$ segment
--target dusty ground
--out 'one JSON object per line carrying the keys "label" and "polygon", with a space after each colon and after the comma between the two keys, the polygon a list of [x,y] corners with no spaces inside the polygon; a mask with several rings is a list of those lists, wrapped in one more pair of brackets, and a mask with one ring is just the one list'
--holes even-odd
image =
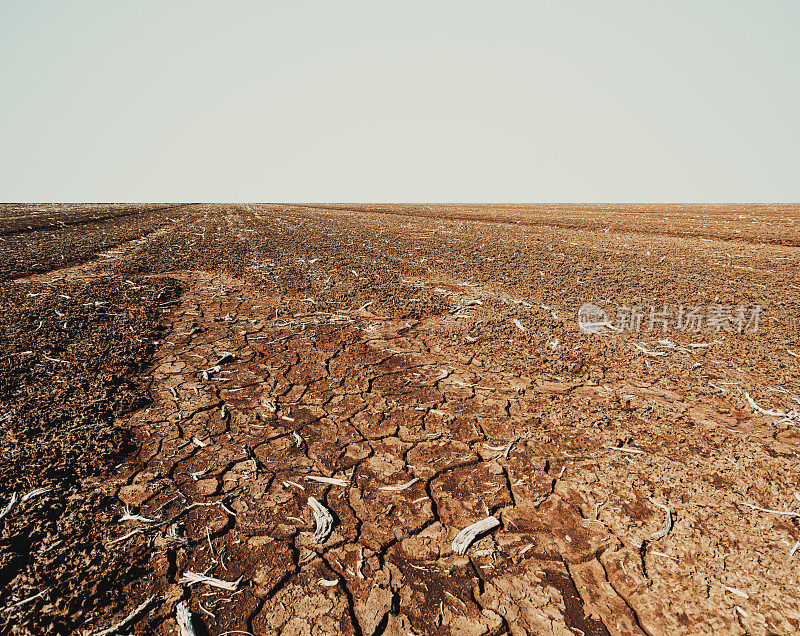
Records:
{"label": "dusty ground", "polygon": [[[199,633],[306,634],[793,634],[800,628],[800,594],[797,590],[800,533],[799,436],[800,363],[800,206],[397,206],[189,205],[113,209],[3,208],[2,249],[13,255],[2,293],[0,509],[17,493],[18,503],[0,521],[1,630],[10,633],[95,633],[120,621],[147,599],[155,597],[133,620],[132,633],[176,634],[175,605],[187,601]],[[762,307],[757,332],[649,330],[584,335],[577,327],[576,312],[588,300],[614,314],[619,307],[737,306]],[[460,530],[491,515],[501,522],[458,556],[450,545]],[[315,541],[311,496],[332,512],[331,536]],[[229,582],[231,590],[184,580],[188,571]],[[667,513],[675,522],[663,537]]]}

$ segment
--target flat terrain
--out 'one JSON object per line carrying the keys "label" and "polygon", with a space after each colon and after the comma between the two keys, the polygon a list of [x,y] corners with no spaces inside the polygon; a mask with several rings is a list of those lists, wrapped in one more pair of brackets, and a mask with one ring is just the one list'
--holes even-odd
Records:
{"label": "flat terrain", "polygon": [[[198,634],[793,634],[800,631],[800,368],[800,205],[156,205],[0,205],[0,620],[2,634],[97,634],[129,617],[119,633],[176,634],[176,604],[187,603]],[[585,334],[578,328],[577,310],[588,301],[603,309],[616,330]],[[456,553],[452,541],[467,527],[490,516],[500,522]],[[330,514],[330,533],[316,532],[314,499]],[[681,306],[699,308],[703,322],[677,324]]]}

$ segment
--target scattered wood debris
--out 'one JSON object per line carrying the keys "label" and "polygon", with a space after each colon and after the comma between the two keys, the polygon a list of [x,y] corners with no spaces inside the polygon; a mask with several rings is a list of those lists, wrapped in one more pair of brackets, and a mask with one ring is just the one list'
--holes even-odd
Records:
{"label": "scattered wood debris", "polygon": [[11,496],[9,503],[6,506],[0,513],[0,521],[12,512],[18,503],[18,496],[15,491]]}
{"label": "scattered wood debris", "polygon": [[179,636],[197,636],[192,623],[192,615],[185,602],[181,601],[176,605],[176,621],[178,625],[179,632]]}
{"label": "scattered wood debris", "polygon": [[118,623],[108,628],[94,633],[90,636],[112,636],[118,634],[123,634],[128,632],[127,628],[131,625],[143,614],[149,609],[156,599],[155,594],[147,599],[134,609],[131,613]]}
{"label": "scattered wood debris", "polygon": [[130,508],[126,505],[123,510],[123,514],[119,521],[119,522],[130,521],[137,521],[149,523],[153,523],[153,520],[138,514],[133,514]]}
{"label": "scattered wood debris", "polygon": [[671,512],[668,507],[657,502],[653,498],[649,498],[649,501],[654,505],[664,510],[667,516],[666,518],[665,525],[658,531],[652,534],[650,538],[652,540],[657,540],[666,536],[671,530],[673,526],[673,520]]}
{"label": "scattered wood debris", "polygon": [[318,584],[325,587],[334,587],[338,585],[339,581],[336,579],[328,580],[330,579],[328,579],[322,578],[318,579]]}
{"label": "scattered wood debris", "polygon": [[199,573],[191,571],[186,571],[178,582],[181,583],[186,583],[190,586],[199,583],[204,583],[210,586],[231,591],[236,591],[241,581],[242,577],[232,582],[226,581]]}
{"label": "scattered wood debris", "polygon": [[462,530],[455,538],[452,543],[452,550],[458,554],[463,555],[477,537],[495,528],[500,525],[500,521],[492,515],[484,519],[473,524]]}
{"label": "scattered wood debris", "polygon": [[638,449],[627,448],[619,446],[607,446],[607,448],[618,451],[627,453],[636,454],[645,454],[645,451]]}
{"label": "scattered wood debris", "polygon": [[312,495],[308,499],[308,504],[312,509],[315,518],[316,528],[313,536],[316,541],[323,544],[332,531],[333,517],[329,510],[316,499]]}
{"label": "scattered wood debris", "polygon": [[757,412],[761,414],[766,415],[777,417],[786,417],[788,413],[781,411],[774,411],[765,409],[758,405],[746,391],[745,393],[745,397],[750,406]]}
{"label": "scattered wood debris", "polygon": [[379,488],[379,490],[386,491],[401,491],[406,489],[412,486],[416,483],[419,482],[419,478],[414,478],[404,484],[400,484],[391,486],[384,486]]}
{"label": "scattered wood debris", "polygon": [[653,351],[649,350],[642,346],[634,342],[629,343],[637,349],[647,355],[655,357],[667,355],[667,352],[661,351]]}
{"label": "scattered wood debris", "polygon": [[31,602],[36,599],[45,595],[52,588],[48,588],[30,596],[25,598],[13,604],[2,609],[2,613],[8,613]]}
{"label": "scattered wood debris", "polygon": [[326,477],[320,476],[306,475],[305,479],[327,484],[339,486],[347,486],[351,485],[351,481],[346,479]]}
{"label": "scattered wood debris", "polygon": [[800,517],[800,512],[783,511],[772,509],[768,509],[744,502],[742,502],[742,506],[743,505],[754,510],[762,512],[787,516]]}

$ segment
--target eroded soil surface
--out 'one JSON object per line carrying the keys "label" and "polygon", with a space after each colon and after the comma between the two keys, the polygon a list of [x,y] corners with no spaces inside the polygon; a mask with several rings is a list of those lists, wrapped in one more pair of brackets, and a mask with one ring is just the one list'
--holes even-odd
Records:
{"label": "eroded soil surface", "polygon": [[[190,205],[165,209],[152,205],[113,221],[100,208],[66,213],[44,208],[1,210],[9,225],[2,238],[27,250],[17,254],[2,290],[0,510],[13,501],[0,526],[0,627],[5,634],[98,633],[131,615],[130,634],[176,634],[176,604],[187,602],[198,634],[792,634],[800,630],[800,464],[800,372],[798,206],[394,206]],[[590,334],[579,331],[575,312],[589,301],[614,314],[618,307],[761,306],[757,330],[653,328]],[[490,516],[500,522],[458,554],[451,544],[460,531]],[[58,224],[66,268],[40,257]],[[316,538],[312,496],[333,517],[330,535]],[[78,229],[83,223],[110,224],[95,247]]]}

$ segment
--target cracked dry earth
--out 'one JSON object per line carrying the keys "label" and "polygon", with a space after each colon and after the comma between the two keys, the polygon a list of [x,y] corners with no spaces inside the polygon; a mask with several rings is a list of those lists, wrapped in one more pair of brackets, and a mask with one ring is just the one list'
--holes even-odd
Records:
{"label": "cracked dry earth", "polygon": [[[775,225],[800,218],[797,208],[649,210],[646,231],[637,231],[638,218],[598,206],[586,213],[598,227],[573,222],[578,213],[521,209],[197,205],[175,212],[171,223],[94,261],[17,281],[17,285],[169,276],[181,290],[157,306],[163,330],[140,381],[146,383],[149,404],[119,416],[134,450],[85,486],[107,498],[95,532],[103,550],[128,559],[137,569],[120,578],[111,605],[87,604],[77,632],[91,634],[121,620],[152,595],[155,599],[132,619],[131,633],[176,634],[175,605],[186,601],[199,634],[792,634],[800,628],[800,595],[797,591],[800,502],[797,420],[790,410],[798,400],[797,263],[800,253],[790,227],[782,236]],[[758,333],[582,334],[574,314],[583,301],[652,304],[709,304],[715,297],[728,304],[763,305],[762,328]],[[458,555],[451,544],[460,531],[490,516],[500,522]],[[26,616],[53,601],[46,595],[14,610],[8,620],[23,634]],[[333,515],[331,534],[318,540],[311,496]],[[7,598],[7,607],[38,590],[26,588]],[[191,582],[192,572],[219,580]]]}

